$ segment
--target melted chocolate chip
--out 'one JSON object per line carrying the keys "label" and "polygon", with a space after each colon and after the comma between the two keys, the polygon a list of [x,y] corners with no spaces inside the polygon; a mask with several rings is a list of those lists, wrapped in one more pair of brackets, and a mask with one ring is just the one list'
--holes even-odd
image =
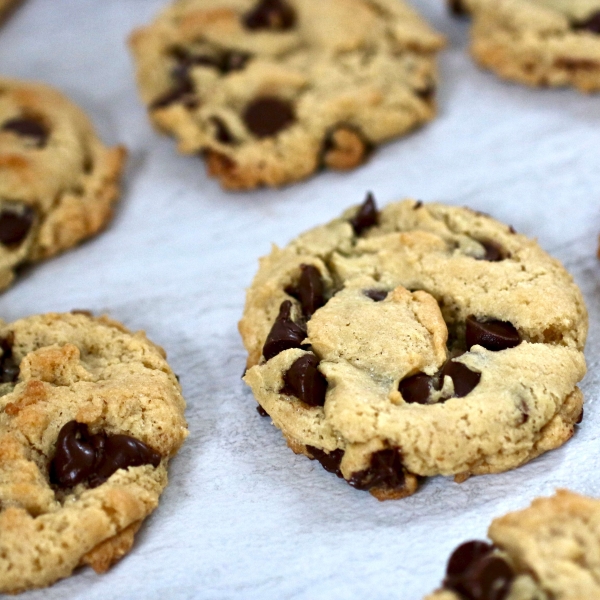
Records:
{"label": "melted chocolate chip", "polygon": [[443,584],[448,588],[448,581],[455,578],[459,578],[465,575],[470,568],[477,562],[490,554],[493,550],[493,546],[483,541],[473,540],[462,544],[455,549],[449,559],[446,570],[446,579]]}
{"label": "melted chocolate chip", "polygon": [[517,330],[511,323],[497,320],[479,321],[472,314],[466,318],[466,344],[468,349],[475,345],[480,345],[491,351],[499,351],[517,346],[522,342],[521,338]]}
{"label": "melted chocolate chip", "polygon": [[316,310],[325,304],[324,291],[324,286],[320,271],[312,265],[300,264],[301,274],[297,286],[285,288],[287,293],[299,300],[304,314],[308,319],[313,315]]}
{"label": "melted chocolate chip", "polygon": [[267,29],[278,31],[290,30],[295,24],[296,20],[295,10],[284,0],[260,0],[254,8],[244,16],[243,20],[244,24],[250,30]]}
{"label": "melted chocolate chip", "polygon": [[0,211],[0,244],[9,247],[13,247],[19,245],[27,236],[33,224],[35,216],[34,210],[30,207],[26,206],[19,212],[7,209]]}
{"label": "melted chocolate chip", "polygon": [[45,146],[49,133],[46,127],[38,121],[31,118],[23,117],[9,119],[1,127],[2,130],[11,132],[21,137],[29,139],[39,147]]}
{"label": "melted chocolate chip", "polygon": [[585,20],[581,22],[575,24],[575,29],[582,30],[586,30],[596,34],[600,34],[600,11],[597,11]]}
{"label": "melted chocolate chip", "polygon": [[383,301],[387,297],[389,292],[384,290],[374,289],[363,290],[363,294],[372,300],[376,302]]}
{"label": "melted chocolate chip", "polygon": [[485,251],[485,255],[479,260],[484,260],[492,262],[498,262],[504,260],[509,257],[509,253],[498,243],[494,241],[490,240],[479,240],[479,243],[484,247]]}
{"label": "melted chocolate chip", "polygon": [[215,136],[218,141],[224,144],[231,144],[235,143],[235,139],[230,132],[225,123],[222,119],[216,116],[209,118],[215,128]]}
{"label": "melted chocolate chip", "polygon": [[0,347],[2,350],[2,354],[0,358],[0,381],[3,383],[13,383],[17,381],[20,371],[19,365],[14,357],[12,348],[14,341],[14,335],[12,332],[5,338],[0,338]]}
{"label": "melted chocolate chip", "polygon": [[508,596],[515,574],[506,561],[499,556],[487,555],[472,563],[470,567],[452,587],[447,586],[469,600],[503,600]]}
{"label": "melted chocolate chip", "polygon": [[260,405],[257,405],[256,409],[258,413],[261,417],[269,417],[269,415],[265,409],[259,404]]}
{"label": "melted chocolate chip", "polygon": [[[91,487],[95,487],[105,482],[112,474],[121,469],[149,464],[156,468],[160,463],[161,455],[142,442],[130,436],[121,434],[104,437],[104,441],[101,446],[100,457],[95,470],[90,477],[90,483]],[[93,438],[98,439],[99,435],[93,436]]]}
{"label": "melted chocolate chip", "polygon": [[313,354],[306,354],[295,361],[284,375],[284,387],[281,389],[280,393],[296,397],[306,404],[313,407],[320,406],[324,406],[327,387],[327,381],[318,369],[319,359]]}
{"label": "melted chocolate chip", "polygon": [[191,80],[187,78],[183,78],[174,85],[172,89],[160,96],[151,103],[150,108],[152,110],[165,108],[176,103],[180,103],[191,108],[197,103],[194,92],[194,86]]}
{"label": "melted chocolate chip", "polygon": [[70,421],[63,426],[58,435],[55,454],[50,464],[50,479],[57,487],[68,488],[86,482],[92,487],[96,487],[107,480],[117,470],[147,464],[157,467],[161,459],[161,455],[139,440],[127,435],[107,435],[103,433],[91,435],[86,424]]}
{"label": "melted chocolate chip", "polygon": [[402,458],[399,450],[393,448],[377,451],[371,457],[371,462],[369,467],[353,474],[348,483],[354,487],[361,490],[369,490],[375,488],[396,489],[404,487],[405,481],[405,477],[402,462]]}
{"label": "melted chocolate chip", "polygon": [[293,106],[288,102],[276,97],[265,96],[257,99],[247,105],[243,115],[243,120],[250,131],[258,138],[263,138],[272,136],[289,127],[295,120],[295,116]]}
{"label": "melted chocolate chip", "polygon": [[478,384],[481,378],[481,373],[475,372],[470,369],[465,365],[451,360],[446,363],[441,371],[442,381],[444,376],[448,376],[452,379],[454,387],[454,396],[460,398],[469,394]]}
{"label": "melted chocolate chip", "polygon": [[378,222],[378,213],[373,194],[369,192],[365,200],[358,210],[355,216],[350,221],[356,235],[359,236],[367,229],[377,224]]}
{"label": "melted chocolate chip", "polygon": [[291,319],[291,313],[292,303],[289,301],[284,301],[280,306],[280,311],[268,335],[263,348],[263,355],[267,361],[281,352],[291,348],[301,348],[303,340],[306,338],[306,331]]}
{"label": "melted chocolate chip", "polygon": [[438,389],[438,378],[426,375],[425,373],[420,373],[404,379],[399,383],[399,390],[405,402],[410,403],[427,404],[432,389]]}
{"label": "melted chocolate chip", "polygon": [[310,445],[305,446],[312,457],[322,465],[325,470],[331,473],[335,473],[338,477],[342,478],[343,476],[340,469],[341,462],[344,455],[344,450],[338,449],[334,450],[329,453]]}

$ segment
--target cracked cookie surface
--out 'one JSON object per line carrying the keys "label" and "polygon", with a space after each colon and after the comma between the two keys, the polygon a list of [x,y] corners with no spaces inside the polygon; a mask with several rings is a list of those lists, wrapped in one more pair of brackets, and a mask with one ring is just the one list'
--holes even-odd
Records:
{"label": "cracked cookie surface", "polygon": [[452,3],[453,7],[459,6],[472,14],[473,22],[471,33],[471,53],[478,63],[504,78],[535,86],[573,86],[584,92],[600,91],[600,0],[459,0],[459,4]]}
{"label": "cracked cookie surface", "polygon": [[248,189],[263,185],[276,186],[306,178],[320,168],[350,169],[364,162],[371,147],[397,137],[432,119],[435,113],[434,99],[436,84],[435,53],[443,46],[443,38],[431,29],[415,12],[400,0],[260,0],[179,0],[167,8],[150,26],[134,31],[129,42],[135,57],[139,90],[155,127],[176,137],[180,151],[187,154],[204,153],[209,173],[217,177],[225,188]]}
{"label": "cracked cookie surface", "polygon": [[93,318],[84,314],[48,314],[0,324],[0,519],[0,591],[11,593],[48,585],[70,574],[78,566],[88,564],[100,573],[129,551],[142,521],[156,508],[161,493],[167,483],[167,464],[188,434],[183,413],[185,406],[177,379],[166,362],[164,351],[147,339],[143,332],[133,333],[106,317]]}
{"label": "cracked cookie surface", "polygon": [[119,196],[119,181],[126,153],[123,147],[106,148],[99,140],[89,120],[82,111],[60,93],[42,84],[0,77],[0,290],[10,285],[19,266],[47,258],[74,246],[103,229],[112,217],[113,207]]}
{"label": "cracked cookie surface", "polygon": [[428,596],[424,600],[576,600],[600,597],[600,501],[565,490],[558,490],[553,497],[535,499],[529,508],[508,514],[492,521],[488,534],[494,545],[478,541],[467,542],[456,549],[449,560],[443,588]]}
{"label": "cracked cookie surface", "polygon": [[585,373],[583,350],[587,333],[587,312],[580,292],[565,269],[531,240],[487,216],[468,209],[406,200],[377,211],[371,197],[359,208],[349,209],[341,218],[311,230],[260,260],[260,268],[247,294],[245,310],[239,327],[248,355],[246,380],[261,407],[282,431],[292,449],[316,459],[354,485],[381,498],[401,497],[416,491],[419,476],[453,475],[460,481],[473,474],[495,473],[514,468],[569,440],[582,413],[582,395],[577,385]]}

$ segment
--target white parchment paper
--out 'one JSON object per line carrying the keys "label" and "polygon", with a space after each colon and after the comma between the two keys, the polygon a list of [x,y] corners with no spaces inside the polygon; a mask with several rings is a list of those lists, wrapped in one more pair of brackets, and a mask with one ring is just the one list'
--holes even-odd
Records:
{"label": "white parchment paper", "polygon": [[[86,569],[46,590],[24,594],[23,600],[104,599],[345,599],[418,600],[440,582],[449,551],[464,539],[484,536],[490,520],[562,485],[600,497],[599,415],[599,264],[595,256],[600,220],[600,96],[585,97],[572,91],[532,90],[503,82],[476,68],[465,53],[468,24],[447,17],[442,0],[413,0],[425,16],[450,39],[448,48],[441,56],[440,117],[429,126],[376,152],[369,164],[349,174],[324,173],[287,189],[225,194],[206,174],[199,159],[175,155],[173,142],[153,132],[136,94],[125,38],[133,27],[149,22],[164,0],[28,0],[0,31],[0,71],[6,75],[43,80],[62,89],[90,114],[106,142],[124,143],[131,149],[123,199],[112,227],[97,239],[29,271],[12,289],[0,296],[0,317],[11,320],[34,313],[79,308],[108,313],[134,329],[143,329],[167,350],[173,369],[181,376],[191,435],[170,469],[170,483],[155,514],[143,525],[132,553],[103,577]],[[586,399],[585,418],[575,437],[565,446],[511,473],[473,478],[460,485],[442,477],[430,479],[417,494],[405,500],[381,503],[325,472],[318,463],[293,455],[271,423],[257,415],[253,398],[240,379],[246,358],[236,328],[258,257],[268,252],[272,241],[282,245],[302,231],[337,216],[345,207],[362,201],[366,190],[373,190],[380,205],[407,196],[469,206],[489,213],[540,241],[542,246],[564,262],[584,291],[592,322],[587,351],[589,373],[583,384]]]}

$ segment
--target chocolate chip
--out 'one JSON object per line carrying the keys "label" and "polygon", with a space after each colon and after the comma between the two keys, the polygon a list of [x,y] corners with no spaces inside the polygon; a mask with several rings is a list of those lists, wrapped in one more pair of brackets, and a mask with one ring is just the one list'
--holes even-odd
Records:
{"label": "chocolate chip", "polygon": [[413,205],[413,209],[415,210],[419,209],[423,206],[423,202],[419,200]]}
{"label": "chocolate chip", "polygon": [[454,397],[460,398],[469,394],[478,384],[481,378],[481,373],[475,372],[470,369],[464,364],[450,360],[444,366],[441,372],[442,380],[443,382],[443,377],[448,376],[452,379],[454,386]]}
{"label": "chocolate chip", "polygon": [[49,133],[46,127],[38,121],[31,118],[23,117],[17,117],[4,122],[1,128],[2,130],[11,132],[21,137],[27,138],[36,144],[36,146],[41,147],[45,146]]}
{"label": "chocolate chip", "polygon": [[256,409],[258,413],[261,417],[269,417],[269,415],[265,409],[259,404],[258,404],[256,408]]}
{"label": "chocolate chip", "polygon": [[416,95],[424,101],[424,102],[429,103],[434,99],[436,88],[435,84],[431,83],[424,88],[415,90]]}
{"label": "chocolate chip", "polygon": [[65,424],[60,431],[57,440],[55,454],[50,464],[50,481],[61,488],[68,488],[86,482],[92,487],[96,487],[107,480],[117,470],[147,464],[157,467],[161,459],[161,455],[139,440],[127,435],[107,435],[103,433],[91,435],[87,425],[73,420]]}
{"label": "chocolate chip", "polygon": [[176,103],[180,103],[190,108],[194,107],[197,102],[194,92],[194,86],[191,80],[187,78],[183,78],[175,84],[173,88],[157,98],[150,105],[150,109],[153,110],[165,108]]}
{"label": "chocolate chip", "polygon": [[20,371],[19,365],[14,357],[12,347],[14,343],[14,335],[12,332],[5,338],[0,338],[0,347],[2,350],[2,355],[0,358],[0,382],[5,383],[13,383],[17,381]]}
{"label": "chocolate chip", "polygon": [[220,58],[220,63],[219,67],[222,73],[226,74],[231,72],[243,70],[251,57],[251,55],[247,53],[238,51],[229,51],[222,54]]}
{"label": "chocolate chip", "polygon": [[280,393],[296,397],[306,404],[313,407],[320,406],[324,406],[328,382],[318,369],[319,359],[313,354],[306,354],[296,360],[291,366],[284,376],[284,386],[280,391]]}
{"label": "chocolate chip", "polygon": [[210,120],[215,128],[215,136],[218,141],[224,144],[230,144],[235,143],[235,139],[230,132],[225,123],[222,119],[216,116],[212,116]]}
{"label": "chocolate chip", "polygon": [[410,403],[427,404],[432,389],[438,389],[438,378],[426,375],[425,373],[419,373],[410,377],[401,380],[398,388],[405,402]]}
{"label": "chocolate chip", "polygon": [[376,452],[371,457],[370,466],[363,470],[353,474],[348,483],[354,487],[361,490],[369,490],[375,488],[395,489],[404,487],[405,482],[405,478],[400,451],[394,448],[390,448]]}
{"label": "chocolate chip", "polygon": [[499,351],[517,346],[522,342],[521,338],[517,330],[511,323],[497,320],[480,321],[471,315],[466,318],[466,344],[468,349],[475,345],[480,345],[491,351]]}
{"label": "chocolate chip", "polygon": [[515,575],[512,569],[505,560],[498,556],[488,555],[474,562],[462,577],[450,588],[470,600],[504,600],[508,595]]}
{"label": "chocolate chip", "polygon": [[575,24],[575,29],[581,30],[585,30],[589,31],[593,33],[600,34],[600,11],[597,11],[585,20]]}
{"label": "chocolate chip", "polygon": [[512,225],[509,225],[509,231],[511,234],[515,234],[517,233],[515,229]]}
{"label": "chocolate chip", "polygon": [[463,16],[469,14],[462,0],[448,0],[448,5],[451,13],[455,16]]}
{"label": "chocolate chip", "polygon": [[247,105],[243,115],[243,119],[247,127],[256,137],[261,138],[272,136],[289,127],[295,120],[295,116],[293,106],[288,102],[276,97],[265,96],[257,99]]}
{"label": "chocolate chip", "polygon": [[389,292],[384,290],[374,289],[363,290],[363,294],[372,300],[376,302],[383,301],[387,297]]}
{"label": "chocolate chip", "polygon": [[511,255],[498,243],[494,241],[490,240],[478,240],[479,243],[484,247],[485,251],[485,256],[478,260],[484,260],[492,262],[498,262],[504,260]]}
{"label": "chocolate chip", "polygon": [[74,421],[70,421],[63,426],[59,433],[56,444],[55,454],[50,466],[50,478],[53,483],[64,488],[72,487],[87,480],[93,472],[97,459],[97,446],[102,444],[102,439],[90,435],[87,425]]}
{"label": "chocolate chip", "polygon": [[356,235],[359,236],[363,233],[363,231],[377,224],[378,222],[378,213],[373,194],[369,192],[365,200],[358,210],[355,216],[350,221]]}
{"label": "chocolate chip", "polygon": [[[104,437],[104,442],[101,446],[100,459],[94,472],[90,477],[90,487],[96,487],[110,478],[117,470],[149,464],[156,468],[160,463],[161,459],[161,455],[139,440],[127,435],[118,434]],[[98,438],[101,434],[97,434],[94,438]]]}
{"label": "chocolate chip", "polygon": [[313,459],[317,460],[327,472],[334,473],[340,478],[344,477],[343,476],[340,469],[341,462],[344,455],[344,450],[338,449],[328,452],[307,444],[306,448],[311,455]]}
{"label": "chocolate chip", "polygon": [[291,348],[301,348],[303,340],[306,338],[306,331],[291,319],[291,313],[292,303],[289,301],[284,301],[280,306],[280,311],[268,335],[263,348],[263,355],[267,361],[281,352]]}
{"label": "chocolate chip", "polygon": [[446,570],[446,579],[444,582],[444,586],[448,587],[447,581],[464,576],[473,565],[483,558],[492,553],[493,549],[492,545],[482,541],[474,540],[462,544],[455,549],[449,559]]}
{"label": "chocolate chip", "polygon": [[284,0],[260,0],[254,8],[243,16],[244,25],[250,30],[267,29],[278,31],[282,31],[290,29],[295,25],[296,19],[295,10]]}
{"label": "chocolate chip", "polygon": [[35,216],[35,211],[30,207],[26,206],[20,211],[4,209],[0,212],[0,243],[5,246],[12,247],[19,245],[27,236],[33,224]]}
{"label": "chocolate chip", "polygon": [[584,410],[583,407],[576,421],[575,422],[576,424],[580,424],[582,422],[584,415]]}
{"label": "chocolate chip", "polygon": [[297,285],[288,287],[285,291],[292,296],[299,300],[304,314],[308,319],[312,316],[316,310],[325,304],[323,281],[319,269],[311,265],[300,264],[301,274]]}

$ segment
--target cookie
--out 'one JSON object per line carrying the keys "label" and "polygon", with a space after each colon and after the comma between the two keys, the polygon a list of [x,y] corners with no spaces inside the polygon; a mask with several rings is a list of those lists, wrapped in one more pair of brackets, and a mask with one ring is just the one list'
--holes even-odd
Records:
{"label": "cookie", "polygon": [[535,499],[529,508],[493,520],[488,533],[494,545],[481,541],[470,541],[459,546],[450,557],[442,589],[426,598],[428,600],[574,600],[600,598],[600,501],[559,489],[553,497]]}
{"label": "cookie", "polygon": [[58,92],[44,85],[0,77],[0,290],[10,285],[17,269],[25,264],[45,259],[74,246],[103,229],[112,217],[113,207],[119,196],[119,181],[126,154],[123,147],[106,148],[99,140],[90,122],[80,109]]}
{"label": "cookie", "polygon": [[155,127],[177,138],[179,151],[186,154],[204,154],[209,174],[217,177],[226,189],[248,189],[263,185],[277,186],[306,178],[320,168],[351,169],[364,162],[372,147],[404,134],[435,117],[436,55],[444,39],[430,28],[415,11],[399,0],[223,0],[179,0],[170,5],[152,24],[133,33],[129,41],[136,61],[139,90]]}
{"label": "cookie", "polygon": [[471,475],[502,472],[518,466],[568,441],[582,413],[582,395],[577,385],[586,371],[583,349],[587,333],[587,312],[580,292],[565,269],[533,241],[488,216],[468,209],[406,200],[378,210],[371,195],[361,207],[351,209],[332,222],[304,233],[283,249],[275,247],[270,255],[261,259],[259,271],[247,293],[245,309],[239,327],[248,355],[245,381],[294,451],[315,459],[359,489],[367,489],[380,499],[403,497],[415,492],[420,477],[451,474],[459,482]]}
{"label": "cookie", "polygon": [[166,361],[164,351],[147,339],[143,332],[132,333],[120,324],[105,317],[96,318],[80,313],[33,316],[0,327],[0,592],[13,593],[50,584],[71,574],[77,566],[90,565],[100,574],[129,551],[142,521],[156,508],[161,493],[167,483],[167,464],[188,434],[183,413],[185,405],[177,380]]}
{"label": "cookie", "polygon": [[471,53],[477,62],[504,78],[535,86],[573,86],[583,92],[600,91],[600,0],[453,0],[449,5],[454,12],[470,12],[474,18],[471,33]]}

